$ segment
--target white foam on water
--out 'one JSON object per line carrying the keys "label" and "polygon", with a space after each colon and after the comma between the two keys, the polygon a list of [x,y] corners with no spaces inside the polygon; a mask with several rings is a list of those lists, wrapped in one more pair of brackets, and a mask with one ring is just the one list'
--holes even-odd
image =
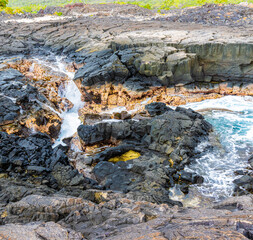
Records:
{"label": "white foam on water", "polygon": [[[195,149],[202,153],[200,157],[196,159],[196,162],[186,167],[187,171],[195,172],[204,177],[205,180],[203,184],[197,187],[202,194],[212,197],[218,200],[231,196],[233,193],[234,185],[232,181],[239,177],[235,175],[235,171],[241,170],[245,170],[248,164],[247,160],[252,153],[253,155],[253,97],[227,96],[219,99],[207,100],[197,103],[191,103],[182,107],[192,108],[194,110],[209,109],[209,111],[205,112],[205,117],[214,127],[215,131],[218,135],[221,143],[221,148],[215,148],[211,150],[206,147],[211,144],[207,142],[203,142]],[[232,111],[224,111],[221,109],[227,109]]]}
{"label": "white foam on water", "polygon": [[61,141],[65,138],[70,137],[76,132],[78,127],[81,123],[80,118],[79,120],[78,110],[84,106],[84,104],[81,100],[81,94],[79,90],[73,81],[72,80],[68,82],[63,91],[60,91],[60,96],[66,98],[71,101],[74,105],[72,109],[61,114],[61,116],[63,120],[59,137],[58,138],[54,145],[54,147],[60,144],[65,144]]}
{"label": "white foam on water", "polygon": [[58,138],[55,143],[53,147],[57,146],[57,145],[61,144],[66,145],[61,141],[65,138],[71,137],[77,130],[78,127],[81,123],[80,118],[79,120],[78,110],[84,106],[84,102],[81,101],[81,94],[78,88],[74,82],[73,80],[74,76],[74,73],[66,70],[66,65],[63,63],[62,58],[58,57],[56,59],[56,66],[53,67],[53,70],[62,72],[68,76],[70,80],[66,83],[64,87],[60,86],[59,91],[59,93],[60,97],[64,97],[71,101],[74,105],[73,108],[67,111],[62,113],[61,116],[63,120],[61,127],[61,130]]}
{"label": "white foam on water", "polygon": [[227,96],[217,99],[212,99],[206,100],[199,102],[189,103],[181,107],[191,108],[194,110],[198,110],[210,108],[216,108],[227,109],[233,111],[253,111],[253,97],[247,96]]}
{"label": "white foam on water", "polygon": [[[58,139],[54,142],[53,148],[60,144],[65,145],[62,139],[70,137],[76,132],[78,127],[81,123],[80,118],[79,120],[78,110],[84,106],[84,102],[81,101],[81,93],[76,85],[73,80],[74,76],[74,72],[70,72],[66,70],[66,65],[63,57],[57,56],[54,62],[40,59],[39,58],[33,59],[40,64],[46,66],[56,72],[67,76],[69,81],[64,82],[64,85],[59,86],[59,91],[58,93],[60,97],[66,98],[73,103],[73,107],[69,110],[62,113],[58,113],[63,120],[62,123],[60,133]],[[56,111],[53,108],[52,110]]]}
{"label": "white foam on water", "polygon": [[122,106],[118,106],[120,107],[116,107],[109,110],[104,111],[101,113],[109,113],[107,114],[119,113],[123,111],[127,111],[126,107]]}

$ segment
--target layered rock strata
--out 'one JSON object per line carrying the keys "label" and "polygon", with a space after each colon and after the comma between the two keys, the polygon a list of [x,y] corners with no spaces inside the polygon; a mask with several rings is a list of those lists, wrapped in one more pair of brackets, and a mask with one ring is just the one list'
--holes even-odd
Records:
{"label": "layered rock strata", "polygon": [[[4,238],[13,239],[17,237],[24,239],[72,239],[163,239],[183,239],[187,238],[208,239],[223,239],[228,237],[233,240],[240,239],[251,239],[252,235],[252,219],[249,215],[252,211],[252,198],[248,196],[232,198],[215,205],[210,205],[206,208],[193,208],[183,209],[175,207],[170,209],[166,204],[158,205],[142,201],[137,202],[125,198],[119,194],[113,194],[110,192],[95,192],[92,194],[96,196],[99,204],[79,198],[71,197],[48,196],[30,195],[17,202],[8,204],[4,216],[7,225],[0,226],[0,237]],[[26,217],[49,222],[25,223],[29,220]],[[23,224],[10,224],[15,219]],[[58,222],[56,224],[48,219],[54,219]]]}
{"label": "layered rock strata", "polygon": [[[242,30],[223,27],[208,27],[167,22],[167,18],[152,19],[155,15],[147,10],[139,11],[139,16],[119,16],[125,13],[122,6],[112,11],[113,5],[109,7],[100,5],[99,9],[104,11],[92,16],[83,16],[33,23],[21,22],[0,22],[0,89],[1,93],[0,116],[1,127],[0,142],[0,238],[7,239],[21,238],[26,239],[182,239],[190,238],[205,239],[251,239],[253,235],[252,208],[252,196],[232,198],[218,204],[210,204],[204,208],[182,208],[182,203],[170,200],[169,189],[176,184],[180,184],[180,191],[187,193],[189,184],[200,184],[204,181],[201,176],[184,170],[185,165],[190,163],[195,154],[194,150],[199,141],[207,137],[212,128],[201,115],[191,110],[179,108],[172,110],[164,104],[177,105],[230,94],[235,95],[252,95],[253,69],[252,61],[253,47],[251,34],[253,26],[246,26]],[[48,50],[66,54],[71,61],[75,61],[72,68],[77,69],[75,80],[87,104],[80,112],[83,123],[90,123],[79,127],[78,133],[84,153],[73,153],[73,159],[67,158],[68,147],[59,146],[53,149],[50,139],[56,138],[60,128],[61,119],[53,110],[65,110],[72,106],[70,102],[60,105],[58,101],[65,101],[57,95],[59,84],[66,81],[66,76],[55,77],[48,69],[24,60],[16,62],[6,63],[3,55],[24,54],[48,54]],[[115,122],[104,122],[95,124],[98,114],[102,113],[99,120],[112,117],[107,110],[116,106],[125,107],[124,111],[112,114],[114,118],[127,120]],[[251,174],[235,181],[239,194],[246,194],[240,190],[242,186],[250,193],[252,189],[252,179]],[[136,112],[142,113],[137,120],[129,120],[135,113],[125,111],[137,108]],[[127,6],[131,13],[138,15],[138,9]],[[79,12],[91,13],[95,9],[91,7]],[[31,134],[33,130],[49,133],[50,137],[42,133]],[[75,164],[82,174],[70,165],[70,160]],[[145,104],[157,101],[164,103]],[[78,141],[78,136],[74,136],[73,141]],[[35,72],[30,71],[31,67],[35,67]],[[7,135],[13,133],[23,136]]]}
{"label": "layered rock strata", "polygon": [[[149,11],[134,11],[136,15],[132,19],[120,16],[118,6],[111,5],[116,11],[108,12],[108,6],[99,6],[99,10],[104,9],[103,14],[99,17],[80,16],[76,19],[73,15],[70,19],[37,22],[36,27],[29,23],[18,23],[8,22],[8,32],[4,23],[0,23],[1,37],[1,54],[24,53],[47,53],[47,48],[59,53],[67,54],[70,60],[86,65],[76,73],[76,82],[88,103],[81,113],[84,120],[87,113],[99,113],[105,109],[112,108],[116,106],[125,106],[129,111],[144,100],[161,101],[171,105],[178,105],[201,100],[220,97],[226,95],[252,95],[252,58],[253,46],[251,40],[251,26],[247,25],[244,30],[237,30],[227,27],[221,27],[205,26],[194,24],[189,25],[169,22],[166,17],[153,18],[153,13]],[[84,11],[91,12],[93,8],[87,7]],[[139,16],[142,21],[133,21]],[[122,15],[128,6],[122,8]],[[42,47],[39,51],[38,46]]]}
{"label": "layered rock strata", "polygon": [[232,56],[235,54],[233,49],[228,50],[222,49],[223,56],[215,55],[218,58],[208,57],[208,50],[202,49],[197,49],[198,53],[188,53],[188,49],[178,49],[174,47],[164,46],[150,46],[144,47],[138,46],[116,46],[114,51],[110,49],[99,52],[92,53],[86,57],[84,66],[77,71],[74,78],[77,85],[83,94],[85,101],[89,103],[80,112],[85,123],[87,113],[88,114],[92,113],[96,114],[120,106],[125,107],[135,113],[143,110],[143,106],[142,102],[162,101],[170,105],[177,105],[214,98],[218,98],[224,95],[253,95],[253,88],[250,65],[247,70],[233,66],[234,62],[226,63],[228,70],[224,71],[224,63],[220,63],[224,58],[224,53]]}

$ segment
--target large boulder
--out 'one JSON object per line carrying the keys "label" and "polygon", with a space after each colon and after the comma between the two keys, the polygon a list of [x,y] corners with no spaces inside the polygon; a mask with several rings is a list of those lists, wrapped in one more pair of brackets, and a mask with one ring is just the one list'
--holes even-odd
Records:
{"label": "large boulder", "polygon": [[[75,76],[75,80],[82,79],[82,86],[89,86],[97,84],[103,84],[106,82],[123,83],[127,83],[131,76],[137,76],[141,78],[142,76],[155,79],[163,85],[178,84],[183,84],[190,83],[203,78],[202,67],[198,65],[198,63],[196,55],[187,53],[183,50],[179,50],[173,47],[162,46],[164,47],[150,46],[152,47],[136,47],[128,48],[114,52],[110,49],[104,50],[100,52],[96,52],[87,56],[86,57],[86,64],[78,70]],[[145,78],[141,80],[145,80]]]}
{"label": "large boulder", "polygon": [[163,114],[150,119],[140,120],[141,121],[127,120],[116,122],[106,122],[93,125],[82,125],[78,127],[78,134],[81,140],[83,147],[88,154],[89,147],[96,145],[102,146],[110,144],[118,146],[108,148],[96,154],[89,157],[91,164],[98,164],[94,167],[93,172],[98,182],[107,189],[119,191],[132,194],[133,198],[159,203],[180,204],[169,199],[168,188],[174,186],[179,180],[181,173],[183,177],[180,181],[190,184],[203,182],[203,178],[193,173],[179,172],[184,169],[184,166],[189,163],[194,154],[194,149],[201,140],[207,136],[212,127],[209,123],[204,120],[203,116],[190,109],[177,108],[176,110],[170,109]]}

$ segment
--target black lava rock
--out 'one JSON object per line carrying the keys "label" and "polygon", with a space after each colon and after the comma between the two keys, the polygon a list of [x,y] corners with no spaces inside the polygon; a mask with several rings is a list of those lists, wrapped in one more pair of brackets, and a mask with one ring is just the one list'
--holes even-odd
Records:
{"label": "black lava rock", "polygon": [[152,103],[151,103],[145,106],[145,108],[148,112],[151,117],[158,115],[160,115],[166,112],[167,111],[172,110],[171,108],[167,107],[165,103],[159,102],[154,102]]}
{"label": "black lava rock", "polygon": [[48,185],[49,187],[56,188],[68,186],[74,186],[79,185],[84,186],[84,177],[70,166],[68,158],[65,153],[65,148],[59,145],[59,146],[53,149],[51,141],[48,135],[41,133],[36,133],[26,138],[19,137],[14,135],[9,135],[3,132],[0,132],[0,168],[6,173],[16,179],[44,184]]}

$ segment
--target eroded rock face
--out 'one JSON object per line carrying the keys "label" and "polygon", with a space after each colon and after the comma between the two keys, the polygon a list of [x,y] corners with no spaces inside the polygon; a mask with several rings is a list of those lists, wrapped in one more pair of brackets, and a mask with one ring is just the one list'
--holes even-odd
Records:
{"label": "eroded rock face", "polygon": [[[104,110],[120,106],[124,106],[129,110],[135,109],[140,105],[139,111],[144,110],[141,104],[144,100],[149,102],[160,101],[172,105],[179,105],[211,98],[218,98],[224,95],[251,95],[253,91],[252,79],[250,76],[250,68],[246,72],[239,69],[237,73],[231,73],[229,69],[222,76],[220,68],[225,66],[221,63],[213,66],[215,61],[211,55],[209,60],[206,55],[210,54],[205,48],[189,47],[185,49],[174,47],[166,46],[166,44],[145,46],[134,44],[128,46],[119,44],[113,45],[109,49],[87,54],[84,59],[85,65],[77,71],[74,78],[76,83],[88,104],[80,111],[84,118],[87,114],[94,113],[99,113]],[[226,51],[231,51],[232,56],[236,50],[226,49],[224,54],[231,54]],[[222,57],[218,54],[217,58],[222,61]]]}
{"label": "eroded rock face", "polygon": [[[68,76],[64,73],[53,69],[46,65],[46,63],[42,61],[36,60],[21,59],[17,61],[8,63],[9,67],[16,69],[20,72],[27,78],[26,82],[32,85],[38,89],[40,93],[42,93],[50,102],[55,110],[62,112],[67,110],[73,107],[73,105],[68,99],[60,97],[59,92],[61,87],[61,91],[64,91],[66,82],[70,80]],[[68,65],[68,71],[73,72],[74,70],[72,65]]]}
{"label": "eroded rock face", "polygon": [[61,119],[58,114],[50,109],[51,104],[44,95],[40,94],[36,88],[25,82],[24,76],[16,70],[10,68],[5,70],[0,71],[0,91],[2,96],[0,98],[0,106],[1,110],[0,117],[0,130],[6,132],[10,134],[14,133],[22,136],[26,136],[35,131],[40,131],[49,134],[53,140],[57,137],[60,130],[61,123]]}
{"label": "eroded rock face", "polygon": [[[155,117],[151,119],[137,121],[131,120],[110,123],[106,122],[93,125],[79,125],[78,132],[84,150],[89,154],[89,146],[98,144],[102,145],[115,144],[119,146],[106,149],[90,157],[91,159],[90,164],[98,163],[93,170],[96,180],[107,189],[116,190],[132,194],[134,198],[158,203],[179,204],[170,200],[167,189],[180,180],[180,175],[176,172],[183,169],[185,165],[189,163],[191,158],[194,154],[194,150],[201,138],[207,137],[212,128],[210,124],[205,121],[201,115],[189,109],[177,108],[175,111],[168,108],[164,114]],[[123,154],[131,150],[140,154],[141,156],[135,159],[124,162],[120,161],[114,164],[110,159]],[[184,177],[179,181],[184,181],[194,183],[199,182],[193,176],[187,177],[186,172]]]}
{"label": "eroded rock face", "polygon": [[[50,48],[57,52],[64,52],[77,62],[85,65],[76,73],[76,82],[88,104],[80,111],[85,121],[91,119],[90,126],[79,127],[79,136],[82,140],[82,146],[91,156],[81,155],[79,160],[90,168],[82,171],[92,179],[85,178],[70,166],[63,147],[52,149],[49,138],[42,134],[33,135],[28,138],[21,138],[1,133],[0,142],[1,147],[0,162],[0,225],[0,238],[20,237],[31,239],[79,239],[83,237],[90,239],[180,239],[190,238],[205,239],[239,239],[252,238],[252,197],[237,198],[206,208],[187,209],[167,206],[182,205],[169,199],[168,189],[176,183],[190,184],[203,182],[202,177],[182,170],[194,154],[194,148],[201,137],[207,137],[210,127],[200,115],[190,110],[178,109],[174,111],[169,109],[162,104],[147,107],[146,110],[153,119],[146,119],[138,122],[131,120],[115,123],[105,123],[93,124],[101,111],[118,106],[123,106],[130,110],[137,107],[139,112],[143,111],[147,102],[161,101],[170,105],[178,105],[229,94],[240,95],[252,95],[252,38],[239,29],[205,29],[199,26],[184,26],[153,19],[149,21],[135,21],[136,18],[122,18],[120,6],[116,12],[101,5],[100,9],[107,8],[107,12],[98,13],[99,18],[83,17],[34,24],[24,23],[0,23],[0,54],[32,53],[35,47],[41,46]],[[60,120],[42,104],[51,104],[33,87],[29,86],[21,74],[12,69],[2,70],[10,66],[19,70],[52,102],[54,108],[64,110],[72,106],[70,102],[59,105],[59,99],[57,93],[60,81],[65,81],[63,77],[54,83],[52,79],[48,79],[47,69],[35,66],[37,74],[30,74],[31,63],[23,62],[18,66],[1,64],[0,80],[3,77],[5,96],[1,96],[0,119],[3,124],[0,130],[23,135],[26,129],[38,126],[37,130],[49,133],[52,138],[58,135]],[[137,158],[126,161],[114,161],[130,151],[135,151]],[[251,187],[252,178],[237,180],[238,187],[245,185]],[[118,119],[130,119],[125,110],[113,116]],[[37,224],[31,226],[30,221],[57,221]],[[128,7],[131,13],[137,14],[141,9]],[[149,11],[142,10],[142,15],[153,16]],[[30,118],[20,118],[31,110]],[[91,154],[90,149],[98,147],[102,147]],[[99,116],[99,120],[112,117],[105,116]],[[85,7],[81,12],[89,11],[90,7]],[[15,102],[12,98],[18,98],[20,94],[21,99]],[[101,190],[85,190],[85,188],[95,188]],[[15,225],[9,223],[22,223],[25,225]],[[47,88],[43,93],[40,87]],[[151,202],[168,204],[159,205]],[[42,79],[48,80],[43,84]]]}

